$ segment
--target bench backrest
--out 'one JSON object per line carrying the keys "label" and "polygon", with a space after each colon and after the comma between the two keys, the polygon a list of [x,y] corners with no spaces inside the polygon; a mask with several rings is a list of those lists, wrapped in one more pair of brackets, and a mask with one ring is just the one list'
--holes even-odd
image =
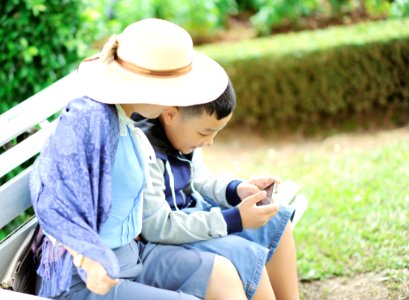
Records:
{"label": "bench backrest", "polygon": [[[51,132],[56,121],[48,121],[57,115],[65,105],[79,94],[76,88],[76,73],[73,72],[6,112],[0,116],[0,147],[7,150],[0,154],[0,178],[16,168],[39,153],[45,141]],[[32,166],[28,166],[20,173],[0,186],[0,229],[11,222],[31,206],[31,202],[28,183]],[[35,227],[38,220],[34,217],[0,241],[0,279],[4,274],[13,256],[29,232]],[[21,139],[27,134],[27,138]]]}

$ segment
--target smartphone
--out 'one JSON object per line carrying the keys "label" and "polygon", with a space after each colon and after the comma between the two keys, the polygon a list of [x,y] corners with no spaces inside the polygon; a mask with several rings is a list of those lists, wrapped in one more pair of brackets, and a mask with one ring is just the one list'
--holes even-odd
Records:
{"label": "smartphone", "polygon": [[270,204],[272,202],[272,198],[275,192],[276,188],[276,184],[274,183],[268,186],[264,189],[267,193],[266,197],[262,200],[257,203],[258,206]]}

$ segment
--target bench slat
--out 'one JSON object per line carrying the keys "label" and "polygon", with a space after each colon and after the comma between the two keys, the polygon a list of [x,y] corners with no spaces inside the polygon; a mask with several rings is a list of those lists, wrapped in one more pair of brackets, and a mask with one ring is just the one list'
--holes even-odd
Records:
{"label": "bench slat", "polygon": [[54,120],[52,123],[27,138],[7,151],[0,155],[0,178],[6,174],[14,169],[27,160],[39,153],[50,134],[55,125],[57,120]]}
{"label": "bench slat", "polygon": [[13,292],[6,290],[0,289],[0,299],[9,300],[38,300],[47,299],[49,298],[44,298],[42,297],[25,294],[21,293]]}
{"label": "bench slat", "polygon": [[32,167],[29,167],[21,173],[0,187],[0,229],[6,225],[15,218],[22,213],[31,206],[31,200],[29,190],[29,178],[31,171]]}
{"label": "bench slat", "polygon": [[59,80],[53,84],[14,107],[0,116],[0,145],[3,145],[17,136],[36,125],[40,123],[60,110],[70,101],[81,94],[76,86],[77,77],[76,72],[73,72]]}

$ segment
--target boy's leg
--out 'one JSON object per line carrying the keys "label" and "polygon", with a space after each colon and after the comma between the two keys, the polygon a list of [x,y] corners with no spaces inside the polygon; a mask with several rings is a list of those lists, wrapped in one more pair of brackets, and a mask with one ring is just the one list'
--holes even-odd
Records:
{"label": "boy's leg", "polygon": [[294,209],[287,206],[280,205],[278,213],[272,218],[263,226],[258,228],[252,229],[247,229],[237,233],[232,234],[241,237],[260,245],[266,247],[268,250],[268,254],[267,261],[269,261],[275,252],[279,244],[286,227],[294,213]]}
{"label": "boy's leg", "polygon": [[214,262],[214,266],[212,272],[209,282],[208,288],[205,299],[224,299],[228,300],[233,299],[247,299],[243,288],[242,283],[236,269],[230,261],[224,257],[216,255]]}
{"label": "boy's leg", "polygon": [[211,253],[194,250],[189,250],[179,246],[163,245],[154,244],[150,243],[146,244],[139,243],[140,255],[143,266],[143,271],[134,279],[138,282],[158,287],[175,291],[181,291],[188,294],[194,295],[199,298],[214,299],[246,299],[246,297],[239,277],[236,270],[230,261],[224,258]]}
{"label": "boy's leg", "polygon": [[279,211],[265,226],[255,229],[251,229],[235,234],[246,239],[268,248],[269,252],[266,267],[270,281],[275,293],[277,299],[299,299],[298,285],[298,281],[296,265],[295,244],[293,238],[290,220],[294,210],[285,206],[281,206]]}
{"label": "boy's leg", "polygon": [[277,299],[299,299],[298,280],[296,262],[296,255],[294,239],[293,238],[292,227],[290,223],[288,223],[283,234],[279,244],[273,256],[266,266],[270,279],[270,281]]}
{"label": "boy's leg", "polygon": [[[277,296],[277,299],[299,299],[298,284],[298,280],[296,266],[295,245],[293,239],[291,226],[289,225],[290,221],[294,215],[294,209],[288,206],[280,205],[280,210],[267,224],[260,228],[247,230],[233,235],[242,237],[259,245],[266,247],[268,250],[266,269],[268,274],[263,273],[259,278],[260,283],[256,285],[258,288],[255,295],[253,290],[254,299],[265,299],[272,287]],[[218,206],[209,199],[205,199],[209,210],[211,206]],[[287,271],[283,273],[289,276],[280,277],[278,274],[283,274],[281,267],[289,266]],[[247,297],[251,299],[251,295],[245,285]],[[227,256],[237,268],[237,265],[232,258]],[[282,285],[281,277],[287,283]],[[273,262],[272,257],[277,257]],[[214,252],[222,255],[220,252]],[[275,270],[281,269],[280,272]],[[286,229],[290,226],[290,230]]]}
{"label": "boy's leg", "polygon": [[[235,235],[231,235],[224,237],[211,239],[206,241],[184,244],[182,246],[188,249],[195,249],[216,254],[225,257],[233,264],[239,275],[248,299],[252,299],[256,291],[259,287],[260,280],[262,279],[263,269],[265,272],[265,266],[267,258],[268,249],[252,242]],[[259,298],[260,299],[271,299],[272,292],[269,297]],[[263,295],[268,295],[267,290],[266,291]],[[266,283],[268,283],[268,275]]]}
{"label": "boy's leg", "polygon": [[256,300],[266,300],[264,299],[275,300],[276,298],[274,292],[274,291],[270,282],[269,276],[266,269],[264,267],[263,271],[259,284],[259,285],[253,298],[251,299]]}

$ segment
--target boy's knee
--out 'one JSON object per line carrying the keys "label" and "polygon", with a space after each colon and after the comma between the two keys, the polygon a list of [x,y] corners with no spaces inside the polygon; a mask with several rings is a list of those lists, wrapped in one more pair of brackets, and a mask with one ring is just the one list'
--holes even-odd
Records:
{"label": "boy's knee", "polygon": [[238,273],[235,267],[232,262],[228,259],[222,256],[218,255],[216,255],[215,259],[215,263],[214,270],[220,270],[223,274],[223,276],[230,276],[236,278],[238,275]]}

